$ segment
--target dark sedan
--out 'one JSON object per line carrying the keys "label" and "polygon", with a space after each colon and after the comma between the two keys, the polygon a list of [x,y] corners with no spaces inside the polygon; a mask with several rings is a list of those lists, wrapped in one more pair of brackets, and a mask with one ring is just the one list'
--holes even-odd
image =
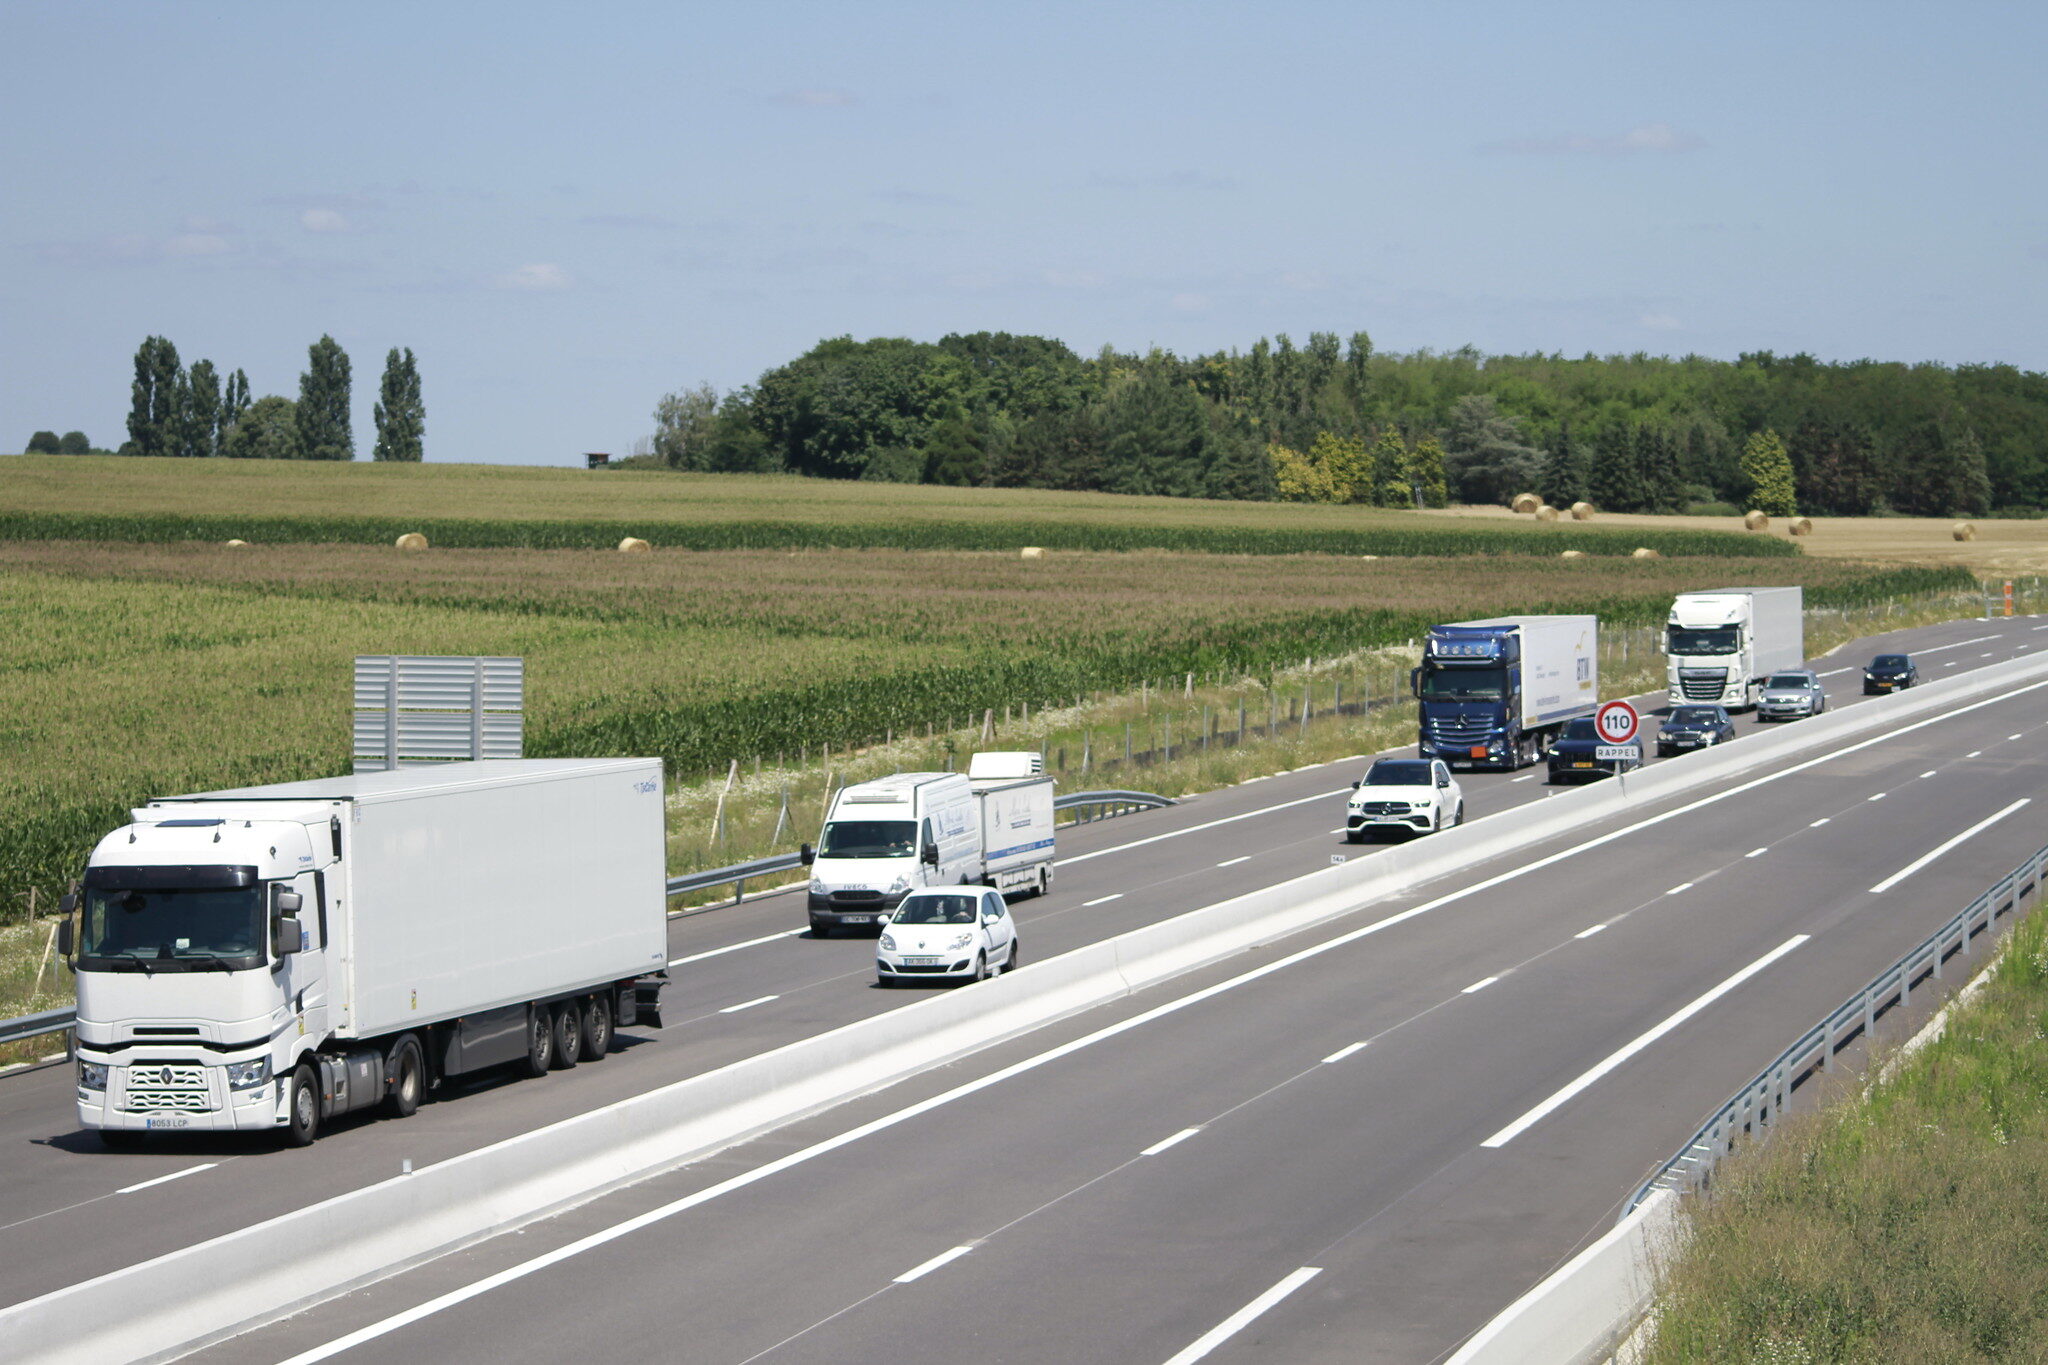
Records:
{"label": "dark sedan", "polygon": [[1658,755],[1662,757],[1728,742],[1735,738],[1735,725],[1726,710],[1718,705],[1689,705],[1675,707],[1661,725],[1657,738]]}
{"label": "dark sedan", "polygon": [[1893,692],[1917,685],[1918,679],[1917,665],[1909,654],[1882,654],[1875,657],[1864,671],[1863,690],[1866,695]]}
{"label": "dark sedan", "polygon": [[[1641,766],[1643,759],[1640,738],[1623,746],[1610,745],[1598,735],[1592,718],[1570,720],[1548,754],[1548,780],[1553,783],[1602,777],[1628,771]],[[1600,757],[1602,749],[1612,753],[1618,750],[1628,751],[1625,757]]]}

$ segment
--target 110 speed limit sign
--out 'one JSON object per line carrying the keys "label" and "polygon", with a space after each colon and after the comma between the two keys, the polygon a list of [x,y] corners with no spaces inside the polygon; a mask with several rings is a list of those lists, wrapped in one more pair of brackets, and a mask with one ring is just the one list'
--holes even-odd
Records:
{"label": "110 speed limit sign", "polygon": [[1636,738],[1640,725],[1640,716],[1631,703],[1621,700],[1604,702],[1595,713],[1595,729],[1600,739],[1609,744],[1627,744]]}

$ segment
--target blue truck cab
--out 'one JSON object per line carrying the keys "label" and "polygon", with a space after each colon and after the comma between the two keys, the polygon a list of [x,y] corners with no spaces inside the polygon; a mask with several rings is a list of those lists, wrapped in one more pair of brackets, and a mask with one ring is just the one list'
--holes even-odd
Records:
{"label": "blue truck cab", "polygon": [[1597,620],[1589,616],[1531,616],[1446,624],[1430,628],[1425,641],[1421,666],[1410,677],[1419,708],[1418,754],[1459,767],[1517,769],[1540,760],[1568,720],[1592,714],[1598,704]]}

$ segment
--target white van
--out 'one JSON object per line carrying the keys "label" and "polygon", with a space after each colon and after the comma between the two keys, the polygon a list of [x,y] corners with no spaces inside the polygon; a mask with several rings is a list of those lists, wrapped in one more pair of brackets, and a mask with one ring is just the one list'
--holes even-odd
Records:
{"label": "white van", "polygon": [[903,773],[847,787],[836,795],[815,852],[806,844],[802,854],[812,873],[808,897],[809,922],[814,937],[829,937],[839,926],[873,926],[913,888],[981,883],[985,875],[977,805],[968,778],[961,773]]}

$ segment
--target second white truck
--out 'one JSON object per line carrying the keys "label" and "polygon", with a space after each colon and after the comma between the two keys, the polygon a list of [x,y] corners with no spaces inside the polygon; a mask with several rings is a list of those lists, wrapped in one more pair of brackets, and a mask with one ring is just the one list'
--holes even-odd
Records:
{"label": "second white truck", "polygon": [[1735,588],[1679,595],[1674,602],[1667,623],[1667,690],[1671,705],[1718,704],[1732,711],[1753,708],[1765,679],[1777,671],[1804,667],[1803,590],[1795,587]]}

